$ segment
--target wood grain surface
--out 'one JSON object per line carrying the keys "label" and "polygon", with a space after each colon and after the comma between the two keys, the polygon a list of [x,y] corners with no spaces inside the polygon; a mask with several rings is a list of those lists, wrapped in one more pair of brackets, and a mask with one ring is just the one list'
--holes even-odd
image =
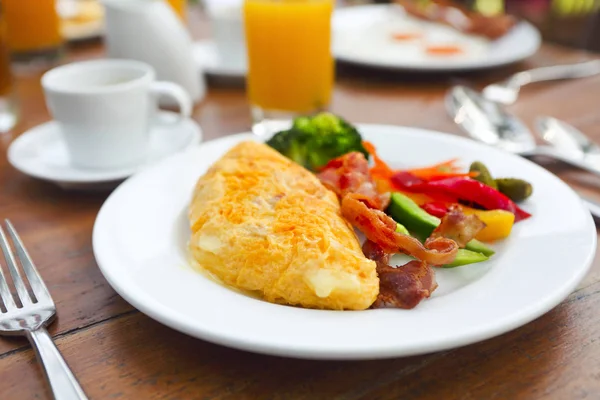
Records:
{"label": "wood grain surface", "polygon": [[[591,399],[600,398],[600,255],[595,258],[593,268],[573,294],[556,308],[535,321],[502,336],[454,350],[422,356],[382,361],[356,362],[327,362],[301,361],[240,352],[194,339],[162,326],[132,308],[111,289],[98,270],[92,253],[91,234],[96,214],[108,193],[70,192],[23,175],[8,165],[5,154],[10,142],[22,132],[49,119],[39,82],[40,73],[18,72],[17,91],[20,99],[21,121],[13,132],[0,137],[0,217],[11,219],[27,245],[57,304],[59,319],[49,330],[91,399],[333,399]],[[444,112],[443,96],[452,83],[467,83],[479,87],[527,67],[573,62],[590,55],[546,44],[532,60],[500,70],[458,75],[411,75],[339,65],[332,109],[352,121],[407,125],[461,134]],[[600,77],[528,86],[511,110],[531,125],[537,115],[550,115],[566,120],[600,142]],[[194,109],[194,119],[202,126],[207,140],[249,129],[250,117],[243,85],[210,79],[208,97]],[[39,367],[26,340],[0,338],[0,400],[50,398]],[[600,200],[600,178],[548,161],[544,165],[581,192]],[[71,47],[65,62],[104,56],[100,42]],[[209,30],[201,12],[192,9],[189,25],[195,37],[204,37]]]}

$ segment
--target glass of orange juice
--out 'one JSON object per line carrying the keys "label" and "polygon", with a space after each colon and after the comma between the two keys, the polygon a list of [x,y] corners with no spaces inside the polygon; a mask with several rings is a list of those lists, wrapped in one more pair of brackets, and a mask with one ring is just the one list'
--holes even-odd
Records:
{"label": "glass of orange juice", "polygon": [[299,115],[310,114],[327,109],[330,103],[334,77],[334,63],[331,51],[331,16],[335,0],[244,0],[244,21],[248,62],[247,90],[252,109],[255,133],[262,135],[269,134],[272,127],[277,120],[294,118]]}
{"label": "glass of orange juice", "polygon": [[12,91],[13,82],[10,67],[10,62],[8,50],[6,44],[6,40],[5,27],[2,9],[0,9],[0,132],[8,132],[15,124],[17,119],[16,112],[16,108],[13,90]]}
{"label": "glass of orange juice", "polygon": [[56,7],[55,0],[0,0],[4,11],[7,34],[7,44],[13,58],[18,61],[27,61],[36,60],[55,61],[62,53],[63,41],[60,30],[60,22]]}

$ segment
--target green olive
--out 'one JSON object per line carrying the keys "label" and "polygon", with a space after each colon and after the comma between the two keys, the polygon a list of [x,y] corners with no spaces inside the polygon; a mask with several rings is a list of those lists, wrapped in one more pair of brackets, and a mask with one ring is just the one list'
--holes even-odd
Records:
{"label": "green olive", "polygon": [[476,161],[471,164],[469,171],[478,173],[479,174],[473,178],[497,190],[497,185],[491,174],[486,166],[482,162]]}
{"label": "green olive", "polygon": [[512,200],[516,202],[519,202],[524,200],[531,196],[533,189],[532,185],[528,182],[522,179],[514,178],[500,178],[495,180],[499,191],[504,194]]}

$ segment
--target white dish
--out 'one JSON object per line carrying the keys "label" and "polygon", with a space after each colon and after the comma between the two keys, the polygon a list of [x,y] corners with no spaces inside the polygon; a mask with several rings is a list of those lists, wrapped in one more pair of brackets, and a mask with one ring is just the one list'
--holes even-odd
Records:
{"label": "white dish", "polygon": [[104,33],[104,15],[102,6],[97,0],[59,0],[56,5],[60,19],[61,31],[63,37],[68,41],[78,41],[95,39],[101,37]]}
{"label": "white dish", "polygon": [[[520,61],[534,54],[541,45],[541,37],[537,29],[527,22],[521,22],[502,38],[493,41],[461,33],[454,29],[435,23],[419,20],[406,14],[401,7],[385,5],[366,5],[339,9],[335,11],[333,19],[333,53],[337,60],[374,67],[419,71],[450,71],[473,70],[503,66]],[[434,56],[426,54],[423,41],[435,44],[456,44],[464,49],[464,53],[451,56]],[[423,35],[421,39],[398,41],[392,38],[393,33],[417,33]]]}
{"label": "white dish", "polygon": [[8,150],[8,160],[13,167],[26,174],[35,178],[55,183],[65,188],[80,188],[107,187],[102,183],[109,183],[125,179],[134,173],[172,154],[198,144],[202,136],[200,127],[191,119],[178,120],[178,114],[162,111],[157,114],[158,121],[150,130],[150,148],[146,162],[136,167],[112,169],[90,169],[76,168],[70,165],[68,152],[58,124],[53,120],[35,127],[25,132],[13,141]]}
{"label": "white dish", "polygon": [[104,33],[104,23],[102,19],[98,21],[92,21],[85,23],[76,24],[63,22],[61,25],[61,31],[62,35],[67,41],[72,42],[96,39],[101,38]]}
{"label": "white dish", "polygon": [[516,225],[510,238],[495,246],[498,252],[489,262],[454,269],[436,270],[440,288],[413,310],[385,309],[351,312],[311,310],[272,304],[246,296],[212,281],[189,266],[186,248],[188,238],[187,207],[196,181],[224,152],[243,139],[259,140],[251,134],[236,135],[206,143],[188,152],[176,155],[130,178],[111,194],[99,212],[93,231],[93,250],[100,269],[113,288],[136,308],[166,325],[195,337],[235,348],[275,355],[317,359],[370,359],[414,355],[462,346],[499,335],[529,322],[553,308],[571,293],[589,269],[596,249],[596,231],[590,215],[574,192],[559,179],[540,167],[526,160],[462,138],[414,128],[373,125],[358,125],[365,138],[374,143],[383,158],[396,165],[425,165],[456,157],[470,163],[475,155],[500,176],[518,176],[533,182],[534,194],[523,207],[533,213],[533,217]]}
{"label": "white dish", "polygon": [[195,42],[193,46],[193,57],[197,64],[206,74],[210,75],[233,78],[244,78],[247,73],[247,66],[245,62],[239,65],[226,64],[222,61],[217,49],[215,42],[210,39]]}

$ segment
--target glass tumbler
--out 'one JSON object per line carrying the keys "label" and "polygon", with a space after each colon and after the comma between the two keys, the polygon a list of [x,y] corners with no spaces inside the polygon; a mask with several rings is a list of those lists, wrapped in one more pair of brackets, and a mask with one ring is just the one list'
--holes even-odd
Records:
{"label": "glass tumbler", "polygon": [[269,135],[280,125],[282,120],[288,120],[300,115],[306,115],[326,110],[330,105],[334,78],[334,62],[331,50],[331,18],[334,5],[334,0],[244,0],[244,21],[248,63],[247,89],[252,112],[254,132],[259,135]]}
{"label": "glass tumbler", "polygon": [[60,28],[60,21],[56,5],[56,0],[1,0],[6,24],[7,44],[13,61],[26,64],[40,63],[45,64],[50,64],[58,60],[62,54],[63,46],[63,40]]}

